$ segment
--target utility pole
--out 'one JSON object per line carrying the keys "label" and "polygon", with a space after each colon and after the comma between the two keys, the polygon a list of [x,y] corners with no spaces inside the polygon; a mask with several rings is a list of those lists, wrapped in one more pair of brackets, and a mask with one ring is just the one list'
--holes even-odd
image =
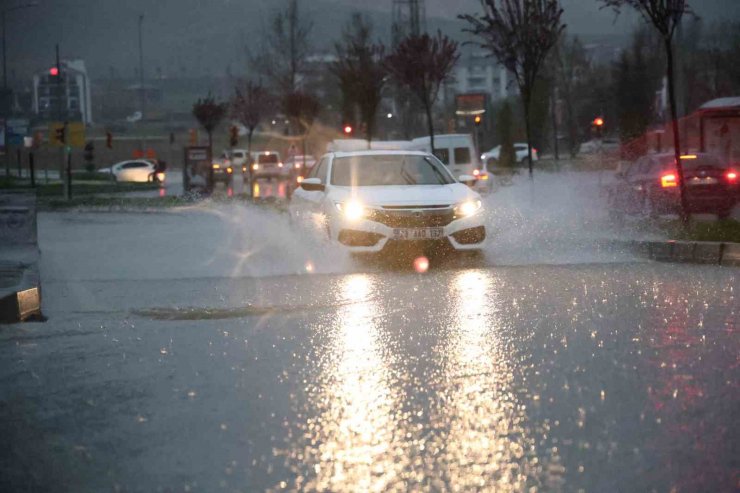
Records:
{"label": "utility pole", "polygon": [[[141,118],[143,124],[145,112],[145,100],[143,55],[143,34],[142,36],[144,16],[142,13],[138,19],[138,32],[139,54],[139,90]],[[142,132],[141,142],[142,152],[143,154],[145,151],[146,143],[146,139]]]}

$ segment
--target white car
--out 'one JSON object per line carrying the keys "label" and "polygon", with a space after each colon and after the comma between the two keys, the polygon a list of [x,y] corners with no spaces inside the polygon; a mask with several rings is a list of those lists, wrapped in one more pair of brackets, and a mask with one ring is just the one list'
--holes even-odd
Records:
{"label": "white car", "polygon": [[[521,164],[526,164],[528,161],[528,147],[526,143],[513,143],[516,157],[516,163]],[[500,160],[501,146],[499,145],[482,154],[481,159],[488,169],[488,164],[490,160],[496,161]],[[534,148],[532,150],[532,157],[533,161],[539,161],[538,150]]]}
{"label": "white car", "polygon": [[[283,176],[283,172],[284,164],[281,159],[279,153],[274,151],[265,151],[261,152],[256,152],[252,153],[251,174],[252,178],[262,178],[266,177],[271,178]],[[246,173],[246,165],[243,169]]]}
{"label": "white car", "polygon": [[[458,181],[440,161],[429,153],[418,151],[357,151],[331,153],[324,155],[294,193],[289,210],[293,221],[309,227],[317,227],[354,253],[379,253],[389,242],[402,243],[415,241],[434,244],[447,243],[457,250],[480,250],[486,238],[481,196]],[[474,177],[462,175],[460,181],[472,181]]]}
{"label": "white car", "polygon": [[165,173],[157,170],[156,164],[148,160],[139,159],[120,162],[111,166],[112,167],[99,170],[99,172],[112,174],[117,182],[149,182],[153,183],[157,182],[162,183],[165,181]]}
{"label": "white car", "polygon": [[587,154],[601,152],[609,152],[618,151],[620,147],[620,143],[618,139],[606,138],[604,139],[595,139],[585,142],[580,145],[579,152],[583,154]]}

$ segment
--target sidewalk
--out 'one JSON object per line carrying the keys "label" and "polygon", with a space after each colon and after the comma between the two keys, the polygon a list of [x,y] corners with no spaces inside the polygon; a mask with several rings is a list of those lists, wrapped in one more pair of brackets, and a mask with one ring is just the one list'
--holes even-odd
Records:
{"label": "sidewalk", "polygon": [[0,195],[0,323],[11,323],[33,319],[41,319],[41,302],[40,277],[38,269],[39,251],[37,242],[36,195],[25,191],[12,192],[4,191]]}

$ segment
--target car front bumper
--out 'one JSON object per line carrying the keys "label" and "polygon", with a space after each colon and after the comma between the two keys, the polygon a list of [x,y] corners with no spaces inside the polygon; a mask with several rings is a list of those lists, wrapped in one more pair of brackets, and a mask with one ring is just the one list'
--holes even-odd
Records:
{"label": "car front bumper", "polygon": [[426,225],[419,225],[418,228],[435,227],[442,227],[443,235],[440,239],[428,240],[401,240],[393,239],[395,228],[373,220],[362,219],[351,221],[338,214],[332,214],[329,220],[329,229],[331,238],[352,252],[359,253],[376,253],[393,244],[400,245],[415,243],[442,244],[447,243],[455,250],[479,250],[484,246],[486,238],[486,231],[483,211],[479,211],[471,216],[457,219],[444,226]]}

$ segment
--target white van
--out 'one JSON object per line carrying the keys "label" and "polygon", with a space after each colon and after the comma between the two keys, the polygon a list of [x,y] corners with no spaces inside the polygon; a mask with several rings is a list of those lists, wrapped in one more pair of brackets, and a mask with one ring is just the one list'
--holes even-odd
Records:
{"label": "white van", "polygon": [[[483,173],[485,180],[483,179],[480,162],[473,138],[470,134],[444,134],[434,136],[434,154],[452,173],[456,178],[462,175],[476,176],[476,181],[472,188],[484,193],[490,191],[490,186],[487,174]],[[429,136],[413,139],[411,149],[431,152],[431,140]]]}

